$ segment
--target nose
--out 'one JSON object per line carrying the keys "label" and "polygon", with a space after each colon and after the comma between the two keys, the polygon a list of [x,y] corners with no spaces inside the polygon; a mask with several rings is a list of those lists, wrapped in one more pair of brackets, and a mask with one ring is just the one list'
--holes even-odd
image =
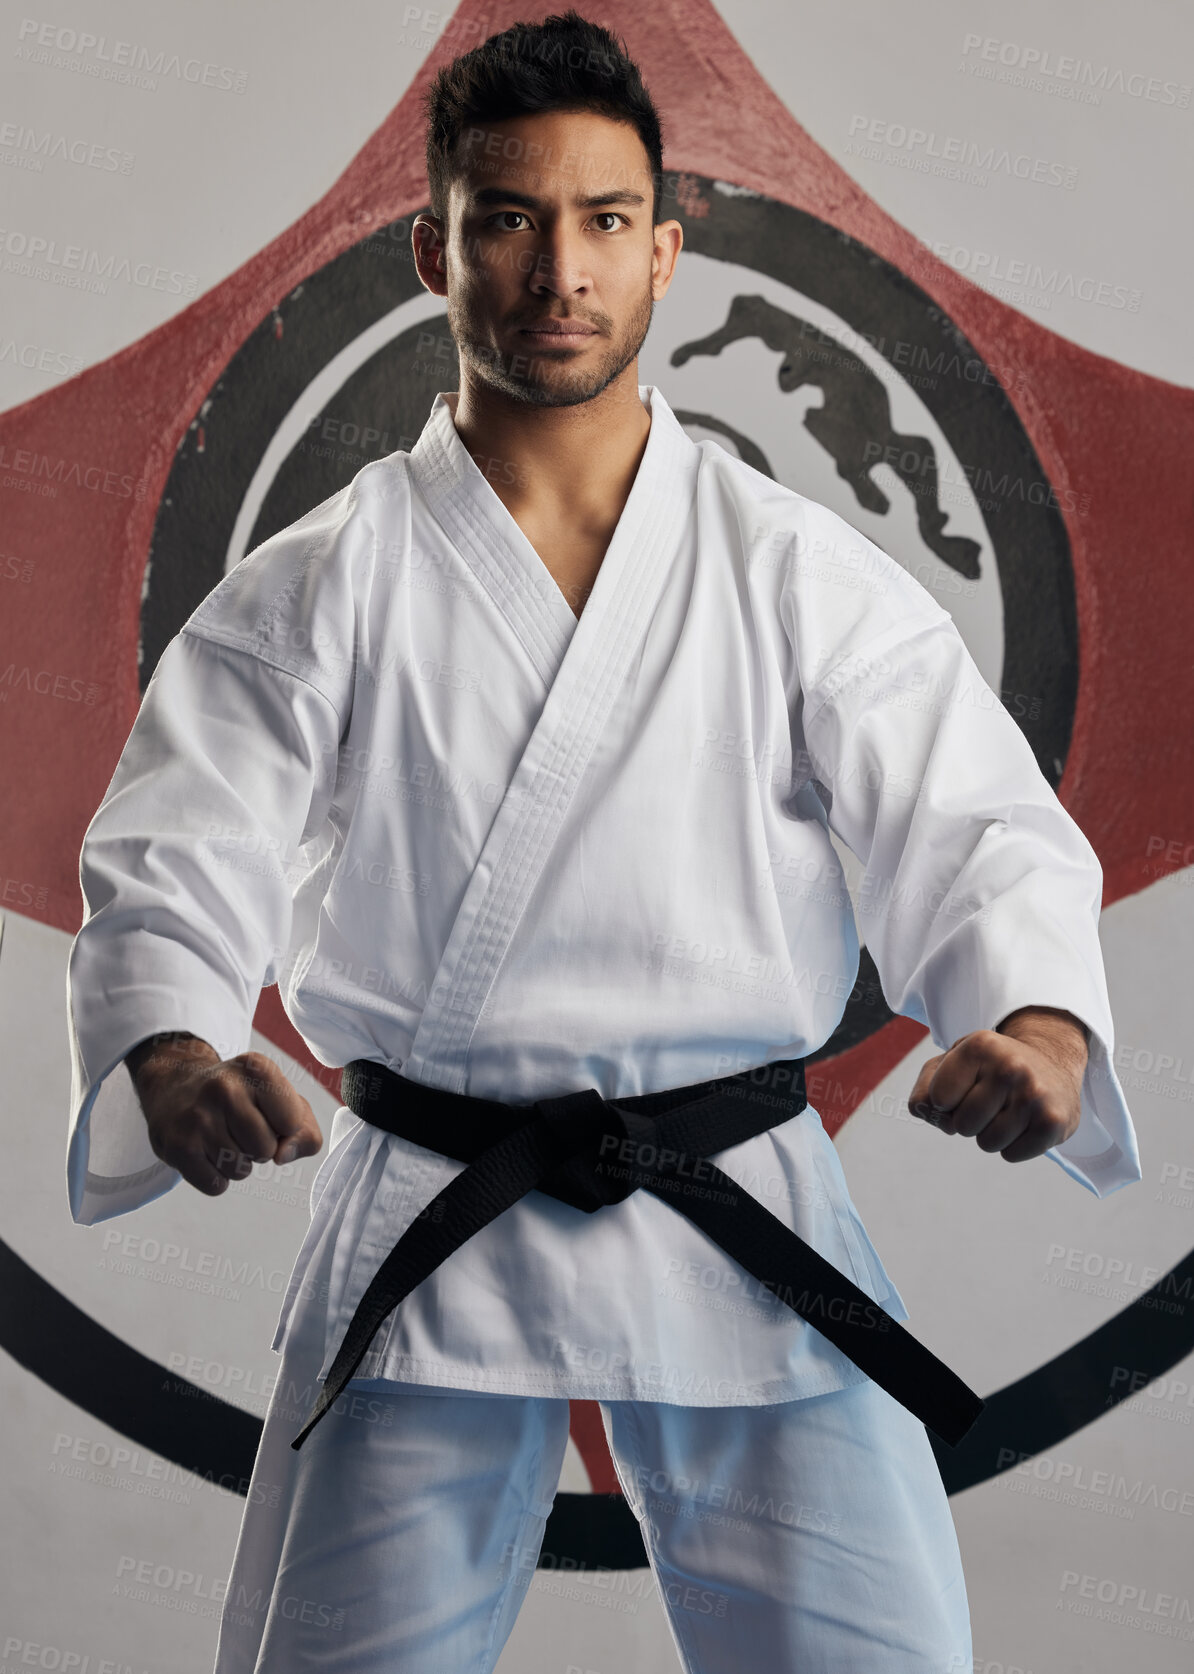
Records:
{"label": "nose", "polygon": [[588,267],[582,234],[558,224],[544,228],[536,242],[535,258],[528,286],[534,296],[553,295],[564,299],[583,295],[591,289],[591,276]]}

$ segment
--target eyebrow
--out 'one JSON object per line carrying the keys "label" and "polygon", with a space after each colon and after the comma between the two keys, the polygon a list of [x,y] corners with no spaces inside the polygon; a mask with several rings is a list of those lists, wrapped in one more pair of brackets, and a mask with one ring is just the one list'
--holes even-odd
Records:
{"label": "eyebrow", "polygon": [[[472,202],[478,206],[485,206],[497,204],[510,204],[529,209],[543,208],[542,201],[531,195],[514,190],[495,186],[478,188],[472,195]],[[631,206],[642,206],[646,201],[643,195],[628,189],[618,189],[572,199],[574,206],[582,208],[598,208],[612,204]]]}

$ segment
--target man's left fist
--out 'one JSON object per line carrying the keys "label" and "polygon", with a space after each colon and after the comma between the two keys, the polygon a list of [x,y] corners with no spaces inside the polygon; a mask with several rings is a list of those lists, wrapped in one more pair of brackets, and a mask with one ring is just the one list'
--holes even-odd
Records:
{"label": "man's left fist", "polygon": [[1000,1152],[1008,1163],[1034,1159],[1069,1138],[1077,1128],[1081,1113],[1081,1091],[1087,1056],[1087,1030],[1072,1014],[1051,1008],[1032,1007],[1013,1013],[995,1030],[981,1029],[959,1038],[947,1052],[923,1064],[908,1101],[910,1110],[947,1133],[974,1137],[983,1151]]}

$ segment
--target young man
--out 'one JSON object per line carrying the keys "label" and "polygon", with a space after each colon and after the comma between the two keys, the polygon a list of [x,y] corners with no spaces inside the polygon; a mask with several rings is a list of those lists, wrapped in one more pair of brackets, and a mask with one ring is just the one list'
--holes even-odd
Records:
{"label": "young man", "polygon": [[[136,1208],[183,1180],[214,1196],[258,1162],[314,1153],[322,1142],[311,1108],[269,1058],[245,1050],[260,986],[280,979],[288,1012],[321,1063],[352,1066],[273,1344],[284,1356],[242,1522],[219,1645],[217,1674],[480,1670],[494,1667],[535,1567],[568,1436],[569,1398],[595,1398],[686,1670],[841,1668],[922,1674],[970,1667],[968,1607],[953,1520],[917,1406],[919,1374],[893,1371],[906,1310],[860,1222],[820,1118],[798,1092],[800,1064],[836,1027],[858,968],[858,936],[830,828],[906,903],[871,919],[869,942],[891,1007],[928,1023],[937,1047],[911,1090],[916,1112],[1014,1163],[1047,1153],[1099,1196],[1140,1175],[1132,1126],[1108,1057],[1113,1035],[1097,934],[1101,868],[940,607],[903,569],[832,513],[683,432],[658,389],[637,384],[637,354],[681,252],[680,224],[660,218],[659,118],[620,42],[572,13],[495,36],[441,72],[428,99],[431,213],[417,218],[413,250],[423,284],[445,299],[460,358],[460,391],[438,395],[416,448],[390,455],[241,561],[165,650],[81,857],[87,912],[70,964],[75,1123],[68,1166],[72,1215],[85,1225]],[[809,1311],[827,1271],[878,1331]],[[799,1248],[829,1263],[801,1298],[768,1283]],[[626,1133],[631,1186],[607,1189],[607,1142]],[[685,1135],[684,1170],[664,1159],[669,1122]],[[400,1239],[406,1265],[369,1314]],[[733,773],[703,753],[708,740],[730,740]],[[312,1422],[319,1381],[337,1395]],[[860,554],[876,587],[852,586]]]}

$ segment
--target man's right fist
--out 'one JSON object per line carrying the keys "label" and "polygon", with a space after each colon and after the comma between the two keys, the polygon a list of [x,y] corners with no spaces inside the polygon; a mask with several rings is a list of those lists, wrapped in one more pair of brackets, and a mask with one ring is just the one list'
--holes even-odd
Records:
{"label": "man's right fist", "polygon": [[208,1043],[192,1035],[176,1032],[148,1038],[130,1051],[125,1058],[146,1119],[151,1147],[155,1154],[205,1195],[222,1195],[230,1181],[250,1175],[253,1162],[285,1163],[320,1151],[323,1138],[309,1102],[299,1095],[273,1060],[253,1050],[224,1061]]}

